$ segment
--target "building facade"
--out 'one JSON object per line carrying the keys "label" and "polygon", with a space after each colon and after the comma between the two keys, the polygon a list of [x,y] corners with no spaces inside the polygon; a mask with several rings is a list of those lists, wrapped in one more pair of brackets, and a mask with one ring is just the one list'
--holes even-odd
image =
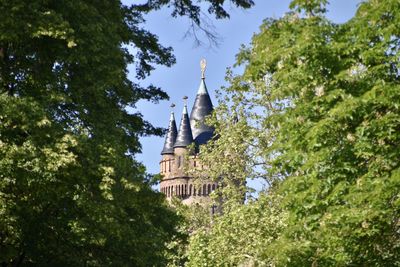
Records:
{"label": "building facade", "polygon": [[177,129],[174,112],[172,111],[170,117],[168,130],[162,152],[161,151],[162,158],[160,162],[160,172],[163,176],[160,186],[160,191],[166,195],[169,200],[173,197],[181,198],[182,202],[189,205],[195,203],[207,203],[210,199],[209,194],[216,189],[217,183],[211,181],[206,179],[192,176],[193,170],[200,170],[205,168],[198,159],[198,153],[201,145],[205,144],[213,137],[214,129],[204,123],[205,117],[211,114],[213,110],[213,106],[205,83],[205,62],[203,59],[201,63],[202,76],[196,98],[189,117],[186,101],[187,97],[184,97],[185,102],[179,127],[179,130]]}

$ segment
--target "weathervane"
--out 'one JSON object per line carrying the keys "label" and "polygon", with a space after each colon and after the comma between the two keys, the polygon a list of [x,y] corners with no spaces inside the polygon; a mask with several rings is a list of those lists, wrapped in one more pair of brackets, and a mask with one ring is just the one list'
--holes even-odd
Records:
{"label": "weathervane", "polygon": [[205,79],[205,72],[207,63],[205,59],[201,59],[200,64],[202,76],[202,79]]}

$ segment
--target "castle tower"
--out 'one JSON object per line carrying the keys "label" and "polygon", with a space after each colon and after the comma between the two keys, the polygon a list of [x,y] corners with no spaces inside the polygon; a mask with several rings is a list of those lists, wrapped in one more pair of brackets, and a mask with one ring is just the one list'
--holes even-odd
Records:
{"label": "castle tower", "polygon": [[[204,123],[205,117],[211,114],[213,110],[211,99],[208,93],[205,81],[205,75],[204,75],[206,64],[205,59],[200,62],[202,74],[201,81],[191,113],[189,118],[186,101],[188,97],[184,97],[184,106],[178,132],[176,130],[176,125],[173,111],[171,114],[168,131],[166,137],[164,147],[161,153],[162,157],[160,164],[161,173],[163,178],[160,184],[160,191],[165,194],[167,198],[178,197],[186,204],[199,203],[205,203],[209,201],[209,194],[216,189],[217,183],[208,180],[200,179],[190,176],[191,170],[204,168],[198,158],[199,146],[207,143],[213,137],[214,129]],[[188,148],[194,143],[194,151]]]}

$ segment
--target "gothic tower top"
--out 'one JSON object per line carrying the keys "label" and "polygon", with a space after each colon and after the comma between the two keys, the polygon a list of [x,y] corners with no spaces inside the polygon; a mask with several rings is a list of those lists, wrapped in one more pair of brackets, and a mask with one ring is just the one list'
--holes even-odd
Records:
{"label": "gothic tower top", "polygon": [[201,71],[201,79],[200,84],[193,107],[191,112],[190,119],[190,123],[193,135],[193,139],[197,146],[207,143],[213,136],[214,128],[206,125],[204,121],[206,116],[210,115],[213,110],[213,106],[209,95],[207,89],[205,82],[205,78],[206,60],[202,59],[200,63]]}
{"label": "gothic tower top", "polygon": [[[177,136],[177,130],[174,113],[172,109],[170,117],[169,126],[165,141],[163,149],[161,153],[161,155],[168,154],[174,154],[174,146]],[[173,104],[172,103],[171,108],[173,108],[176,106]]]}
{"label": "gothic tower top", "polygon": [[[205,82],[205,76],[206,60],[200,61],[201,73],[201,79],[200,84],[194,104],[189,118],[186,100],[186,95],[184,98],[184,106],[178,132],[177,131],[173,112],[171,112],[169,127],[162,152],[162,158],[160,162],[160,173],[162,177],[160,184],[160,190],[169,201],[174,197],[181,199],[183,204],[190,205],[194,204],[207,205],[211,204],[210,194],[218,188],[218,183],[204,177],[195,177],[192,175],[197,175],[197,170],[203,170],[205,167],[200,160],[198,152],[199,145],[204,144],[213,137],[214,128],[207,126],[204,122],[205,117],[211,114],[213,107],[207,89]],[[197,148],[193,151],[186,148],[194,142]],[[215,212],[213,207],[212,212]]]}
{"label": "gothic tower top", "polygon": [[179,130],[174,147],[174,148],[181,147],[186,147],[192,143],[193,143],[193,137],[190,123],[188,115],[187,106],[186,102],[188,97],[186,96],[183,98],[185,102],[182,114]]}

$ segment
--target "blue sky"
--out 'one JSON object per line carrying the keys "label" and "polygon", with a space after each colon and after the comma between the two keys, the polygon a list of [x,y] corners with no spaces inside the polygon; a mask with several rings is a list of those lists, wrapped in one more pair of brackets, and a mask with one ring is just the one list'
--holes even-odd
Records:
{"label": "blue sky", "polygon": [[[216,101],[214,91],[222,86],[227,85],[224,79],[227,66],[231,67],[235,62],[235,56],[238,52],[241,45],[248,45],[253,35],[259,32],[259,28],[263,20],[269,17],[278,18],[288,11],[289,0],[255,0],[256,5],[252,9],[243,10],[227,6],[231,16],[230,20],[212,20],[216,31],[220,37],[220,46],[210,48],[204,37],[206,45],[198,47],[194,46],[194,39],[190,37],[183,38],[189,26],[189,21],[185,18],[172,18],[169,10],[165,9],[151,13],[145,17],[147,21],[145,25],[146,29],[159,36],[161,45],[173,47],[177,63],[170,68],[158,66],[144,82],[144,84],[153,84],[159,86],[170,95],[170,101],[163,101],[158,104],[142,101],[138,103],[137,108],[149,122],[156,126],[167,127],[171,102],[176,104],[175,112],[177,122],[179,123],[183,106],[182,96],[188,96],[188,108],[191,109],[201,78],[199,63],[202,58],[207,59],[206,83],[214,105]],[[142,148],[142,153],[136,156],[139,161],[143,162],[149,173],[159,173],[160,152],[163,148],[164,138],[154,136],[141,138]],[[345,22],[354,15],[358,4],[361,0],[331,0],[328,17],[338,23]],[[134,72],[133,68],[129,78],[134,79]],[[135,0],[132,2],[144,2]]]}

